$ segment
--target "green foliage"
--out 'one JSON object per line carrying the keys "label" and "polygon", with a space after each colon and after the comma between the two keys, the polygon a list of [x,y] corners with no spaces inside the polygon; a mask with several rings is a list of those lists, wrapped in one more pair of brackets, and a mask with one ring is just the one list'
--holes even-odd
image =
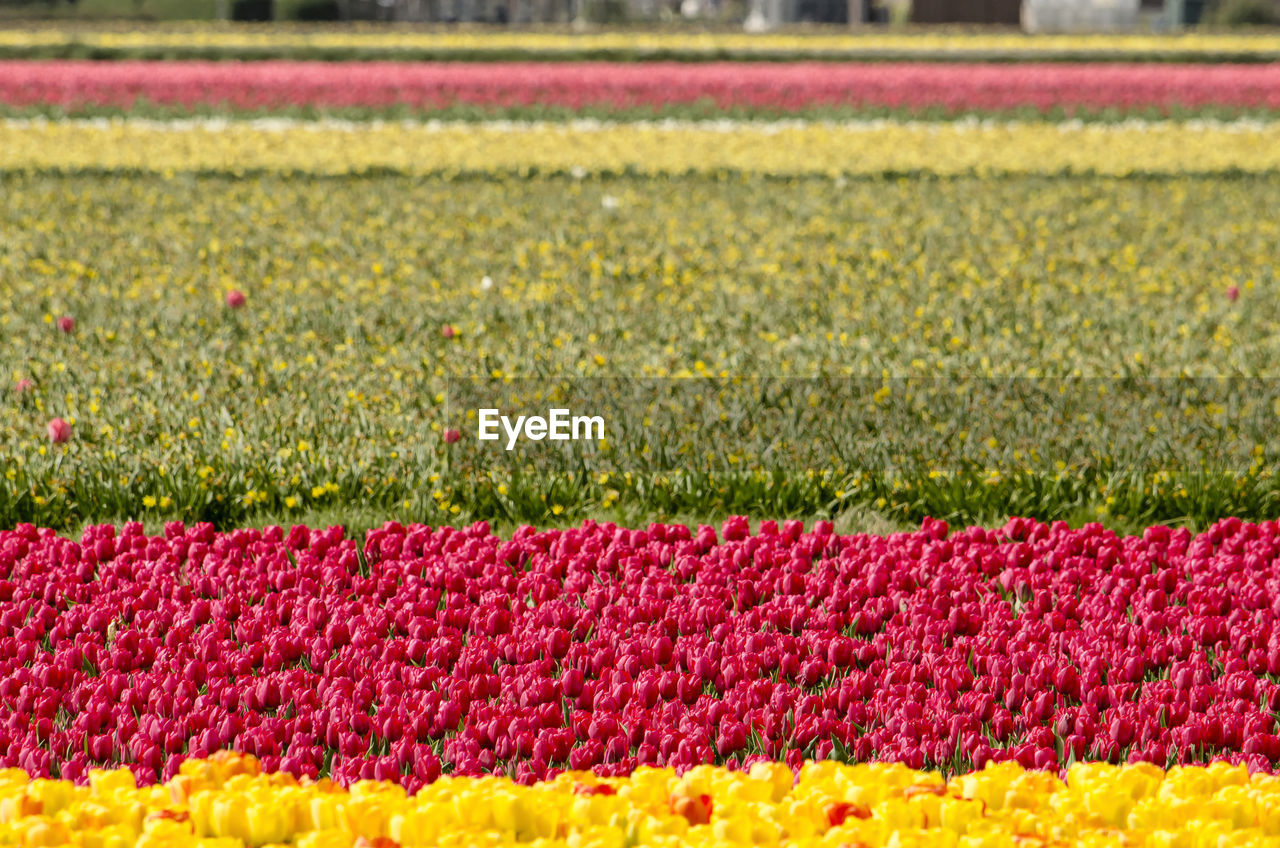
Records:
{"label": "green foliage", "polygon": [[1220,25],[1233,27],[1250,26],[1272,26],[1280,24],[1280,15],[1275,0],[1225,0],[1218,9],[1214,21]]}
{"label": "green foliage", "polygon": [[341,10],[336,0],[305,0],[304,2],[298,3],[291,9],[281,9],[281,16],[287,15],[292,19],[303,21],[332,21],[341,19]]}
{"label": "green foliage", "polygon": [[616,24],[625,23],[627,19],[627,7],[624,0],[584,0],[587,19],[593,23],[608,24]]}
{"label": "green foliage", "polygon": [[[56,0],[50,3],[43,0],[34,0],[24,3],[0,3],[0,18],[7,16],[50,16],[60,18],[91,20],[128,19],[146,21],[214,20],[217,10],[217,0],[77,0],[73,3],[68,0]],[[228,9],[233,0],[227,0]]]}
{"label": "green foliage", "polygon": [[[1221,178],[775,179],[714,175],[679,178],[222,176],[11,173],[0,178],[0,288],[9,298],[0,318],[0,527],[24,520],[58,528],[125,518],[210,520],[222,525],[326,519],[569,524],[588,516],[637,523],[656,518],[708,519],[729,514],[843,517],[850,526],[903,527],[928,514],[960,523],[1020,514],[1132,528],[1160,520],[1203,524],[1227,514],[1256,519],[1280,515],[1280,492],[1269,447],[1243,442],[1237,464],[1198,468],[1179,463],[1168,445],[1151,445],[1156,472],[1119,468],[1102,457],[1060,470],[1027,456],[1044,429],[1026,421],[991,444],[980,440],[973,465],[945,459],[954,444],[925,422],[874,438],[864,462],[780,471],[739,464],[731,443],[709,461],[599,469],[573,460],[532,470],[516,458],[475,462],[474,411],[449,406],[449,381],[464,376],[702,378],[752,374],[805,379],[820,373],[1049,379],[1077,374],[1273,378],[1280,348],[1280,318],[1262,305],[1275,289],[1274,249],[1280,226],[1267,201],[1280,189],[1280,177]],[[54,415],[74,420],[74,439],[51,446],[43,428]],[[248,294],[246,307],[232,311],[222,298],[233,287]],[[682,432],[650,433],[656,446],[680,447]],[[75,333],[58,332],[60,315],[76,316]],[[456,446],[440,438],[452,426],[466,434]]]}

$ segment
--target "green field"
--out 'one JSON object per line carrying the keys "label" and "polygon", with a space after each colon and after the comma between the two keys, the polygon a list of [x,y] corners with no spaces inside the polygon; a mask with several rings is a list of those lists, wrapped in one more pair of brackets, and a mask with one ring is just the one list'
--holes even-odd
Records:
{"label": "green field", "polygon": [[[907,408],[874,461],[851,447],[779,469],[760,458],[760,427],[715,454],[678,453],[696,435],[656,422],[640,440],[675,451],[659,461],[639,441],[620,444],[608,463],[530,462],[476,453],[474,414],[450,405],[451,377],[714,379],[746,375],[794,379],[924,379],[943,397],[956,379],[1241,377],[1268,388],[1276,370],[1280,326],[1263,293],[1275,284],[1276,178],[771,179],[754,177],[465,179],[142,176],[110,174],[4,176],[0,282],[9,306],[0,316],[0,453],[9,459],[0,487],[0,522],[64,527],[127,517],[206,519],[227,525],[342,513],[427,521],[570,522],[585,516],[854,515],[894,524],[930,515],[974,522],[1016,513],[1125,525],[1273,514],[1280,499],[1271,446],[1210,421],[1212,463],[1139,439],[1148,466],[1128,466],[1022,421],[960,450]],[[816,413],[774,432],[786,443],[853,432],[823,425],[821,400]],[[67,445],[49,445],[44,426],[55,415],[71,420],[77,436]],[[222,301],[231,288],[247,293],[246,307],[232,311]],[[466,434],[456,446],[440,438],[451,427]],[[63,314],[76,318],[74,333],[56,328]]]}

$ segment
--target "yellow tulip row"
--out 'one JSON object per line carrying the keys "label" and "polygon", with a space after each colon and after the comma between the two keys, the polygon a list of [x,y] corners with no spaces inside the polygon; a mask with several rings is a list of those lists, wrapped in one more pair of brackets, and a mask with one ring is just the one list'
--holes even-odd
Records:
{"label": "yellow tulip row", "polygon": [[705,53],[715,55],[723,53],[904,54],[917,53],[961,57],[972,54],[1011,53],[1033,56],[1057,53],[1123,53],[1173,55],[1224,54],[1233,55],[1280,53],[1280,36],[1268,33],[1216,33],[1165,35],[1136,34],[1027,36],[1019,33],[981,33],[934,32],[914,34],[880,33],[790,34],[615,32],[582,33],[542,32],[389,31],[384,29],[265,29],[184,25],[180,27],[140,28],[129,30],[62,29],[0,29],[0,48],[23,48],[73,45],[110,50],[167,49],[285,50],[293,49],[451,52],[484,51],[553,52]]}
{"label": "yellow tulip row", "polygon": [[0,771],[0,844],[38,848],[61,845],[109,848],[191,845],[220,848],[293,844],[304,848],[511,844],[589,846],[660,845],[923,846],[949,848],[987,846],[1116,845],[1191,848],[1280,845],[1280,778],[1221,763],[1165,771],[1153,765],[1075,764],[1065,779],[1006,763],[945,781],[936,773],[917,772],[898,764],[806,763],[796,780],[784,764],[756,763],[746,774],[703,765],[678,776],[671,769],[641,768],[627,778],[600,779],[587,772],[568,772],[544,783],[524,787],[504,778],[442,778],[411,797],[395,783],[364,781],[344,790],[328,782],[262,774],[254,758],[225,752],[203,761],[188,761],[168,784],[137,788],[130,771],[92,771],[88,787],[55,780],[29,780],[21,770]]}
{"label": "yellow tulip row", "polygon": [[770,175],[873,174],[896,172],[1011,174],[1094,173],[1108,175],[1242,172],[1259,173],[1280,169],[1280,122],[1107,124],[870,122],[849,124],[789,122],[770,124],[722,122],[596,123],[370,123],[263,121],[187,121],[171,123],[123,119],[54,122],[17,120],[0,124],[0,146],[8,170],[264,171],[333,174],[383,170],[409,174],[468,172],[630,172],[653,175],[730,171]]}

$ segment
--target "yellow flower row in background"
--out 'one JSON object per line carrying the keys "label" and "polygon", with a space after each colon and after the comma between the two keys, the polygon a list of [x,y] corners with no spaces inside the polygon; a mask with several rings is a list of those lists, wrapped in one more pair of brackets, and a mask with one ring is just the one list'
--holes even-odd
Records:
{"label": "yellow flower row in background", "polygon": [[441,778],[411,797],[394,782],[361,781],[348,789],[280,774],[264,775],[252,757],[224,752],[204,761],[187,761],[166,785],[138,788],[128,770],[91,772],[89,786],[29,777],[17,769],[0,772],[0,845],[53,846],[197,845],[221,848],[291,844],[311,848],[338,846],[500,845],[515,844],[591,846],[653,845],[958,846],[1271,846],[1280,841],[1280,778],[1221,763],[1164,771],[1152,765],[1075,764],[1065,779],[1006,763],[949,780],[897,764],[808,763],[796,780],[784,764],[757,763],[746,773],[700,765],[679,777],[670,769],[640,768],[628,778],[598,778],[587,772],[566,773],[550,781],[524,787],[504,778]]}
{"label": "yellow flower row in background", "polygon": [[0,124],[3,167],[10,170],[264,171],[333,174],[383,170],[409,174],[465,172],[527,172],[676,174],[726,171],[778,175],[829,174],[877,174],[886,172],[1047,174],[1090,173],[1110,175],[1242,172],[1259,173],[1280,169],[1280,122],[1083,124],[911,122],[809,123],[666,122],[631,124],[576,122],[567,124],[494,122],[490,124],[184,121],[171,123],[123,119],[55,122],[16,120]]}
{"label": "yellow flower row in background", "polygon": [[107,50],[196,49],[264,51],[291,50],[350,50],[384,52],[461,52],[582,53],[592,55],[614,52],[637,54],[774,54],[779,53],[856,55],[911,54],[952,56],[1025,54],[1030,57],[1052,54],[1133,54],[1194,57],[1199,55],[1264,56],[1280,53],[1280,36],[1268,33],[1049,35],[1029,36],[1018,33],[975,33],[936,31],[916,33],[879,33],[765,34],[689,32],[491,32],[308,28],[272,29],[185,24],[178,27],[138,27],[126,30],[70,28],[16,29],[0,30],[0,49],[73,45]]}

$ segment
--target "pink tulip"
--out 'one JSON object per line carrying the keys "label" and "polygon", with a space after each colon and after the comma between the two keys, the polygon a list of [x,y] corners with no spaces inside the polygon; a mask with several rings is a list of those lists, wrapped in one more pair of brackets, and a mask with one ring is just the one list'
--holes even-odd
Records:
{"label": "pink tulip", "polygon": [[60,417],[56,417],[48,422],[47,427],[47,434],[50,441],[56,444],[60,444],[69,441],[72,435],[72,427],[67,421]]}
{"label": "pink tulip", "polygon": [[20,378],[15,384],[14,391],[20,394],[32,389],[35,385],[34,381],[29,378]]}
{"label": "pink tulip", "polygon": [[1235,285],[1229,285],[1226,290],[1226,296],[1229,302],[1236,302],[1240,295],[1239,287]]}
{"label": "pink tulip", "polygon": [[451,429],[445,429],[443,433],[443,439],[446,444],[452,444],[458,442],[461,438],[461,430],[449,428]]}
{"label": "pink tulip", "polygon": [[444,324],[441,330],[441,334],[446,340],[454,338],[456,334],[455,328],[452,325]]}
{"label": "pink tulip", "polygon": [[241,290],[231,290],[226,293],[225,298],[226,305],[230,308],[234,309],[238,309],[244,306],[246,301],[246,296]]}
{"label": "pink tulip", "polygon": [[74,331],[76,323],[74,318],[70,316],[62,316],[57,321],[57,326],[63,333],[68,334],[72,333]]}

